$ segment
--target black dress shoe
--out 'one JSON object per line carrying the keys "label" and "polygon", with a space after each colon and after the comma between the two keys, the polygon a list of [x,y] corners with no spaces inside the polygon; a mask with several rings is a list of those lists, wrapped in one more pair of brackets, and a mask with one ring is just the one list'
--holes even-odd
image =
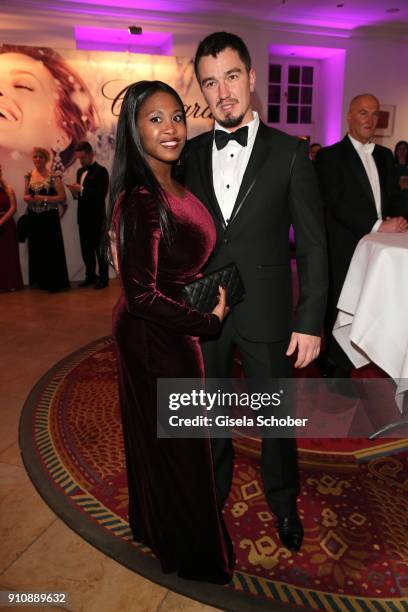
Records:
{"label": "black dress shoe", "polygon": [[94,289],[97,290],[102,289],[107,287],[108,285],[108,281],[102,281],[100,280],[95,284]]}
{"label": "black dress shoe", "polygon": [[94,285],[97,279],[86,279],[78,283],[78,287],[85,287]]}
{"label": "black dress shoe", "polygon": [[298,516],[283,516],[278,518],[278,533],[281,541],[285,548],[291,551],[297,551],[300,549],[302,542],[304,533],[302,524]]}

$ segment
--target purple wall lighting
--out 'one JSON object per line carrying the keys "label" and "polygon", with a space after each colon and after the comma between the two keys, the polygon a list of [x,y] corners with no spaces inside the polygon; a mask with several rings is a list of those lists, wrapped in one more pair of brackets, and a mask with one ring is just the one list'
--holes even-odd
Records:
{"label": "purple wall lighting", "polygon": [[165,32],[144,32],[140,35],[132,35],[128,33],[127,29],[119,29],[76,26],[75,30],[76,48],[83,50],[114,51],[127,51],[135,53],[139,53],[159,55],[172,55],[173,45],[173,39],[172,34]]}
{"label": "purple wall lighting", "polygon": [[344,49],[339,49],[337,53],[330,56],[323,60],[321,66],[321,81],[320,104],[321,111],[320,115],[324,132],[324,144],[330,145],[338,141],[342,137],[343,110],[344,83],[346,52]]}
{"label": "purple wall lighting", "polygon": [[[133,12],[137,10],[139,11],[166,12],[175,12],[184,13],[185,9],[184,5],[180,3],[175,3],[171,0],[77,0],[76,4],[95,6],[94,14],[98,14],[102,9],[131,9]],[[69,4],[73,0],[62,0]]]}
{"label": "purple wall lighting", "polygon": [[328,58],[344,50],[342,49],[325,47],[290,45],[271,44],[269,47],[269,51],[270,55],[288,57],[294,57],[306,59],[315,59],[319,60]]}
{"label": "purple wall lighting", "polygon": [[318,113],[319,141],[326,145],[332,144],[341,138],[343,114],[343,97],[345,68],[346,50],[342,48],[335,48],[311,46],[287,45],[274,45],[269,46],[269,56],[290,58],[294,60],[299,59],[311,59],[319,61],[320,68]]}

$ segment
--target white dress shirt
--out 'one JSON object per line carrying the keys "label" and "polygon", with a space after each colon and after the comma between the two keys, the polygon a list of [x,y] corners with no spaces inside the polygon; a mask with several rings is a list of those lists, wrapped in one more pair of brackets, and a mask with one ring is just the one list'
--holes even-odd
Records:
{"label": "white dress shirt", "polygon": [[382,222],[381,203],[381,191],[378,170],[372,154],[376,143],[367,143],[365,144],[355,139],[349,134],[348,135],[350,140],[358,154],[364,166],[374,197],[378,220],[371,229],[371,233],[377,232]]}
{"label": "white dress shirt", "polygon": [[80,191],[80,195],[84,194],[83,193],[83,184],[87,174],[88,174],[88,169],[81,174],[80,181],[80,187],[81,187]]}
{"label": "white dress shirt", "polygon": [[[213,182],[215,194],[223,215],[225,222],[228,223],[236,200],[247,165],[251,155],[257,132],[259,125],[259,117],[257,112],[253,111],[253,118],[248,124],[248,139],[246,147],[242,147],[237,141],[233,140],[229,141],[223,149],[218,150],[214,141],[212,152]],[[214,129],[230,132],[215,122]]]}

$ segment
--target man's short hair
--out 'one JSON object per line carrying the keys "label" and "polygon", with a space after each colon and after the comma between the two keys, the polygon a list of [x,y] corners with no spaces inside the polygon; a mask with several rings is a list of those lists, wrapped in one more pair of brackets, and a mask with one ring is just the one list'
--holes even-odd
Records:
{"label": "man's short hair", "polygon": [[234,34],[225,32],[216,32],[211,34],[201,41],[198,46],[194,60],[194,68],[197,79],[199,80],[198,68],[199,62],[202,57],[210,55],[214,57],[227,48],[230,48],[238,53],[241,60],[245,65],[248,73],[251,68],[251,58],[248,48],[240,37]]}
{"label": "man's short hair", "polygon": [[374,94],[368,93],[362,93],[364,94],[359,94],[353,97],[350,102],[349,106],[349,110],[358,102],[363,98],[367,98],[367,97],[375,99],[378,105],[380,105],[380,103],[378,99]]}
{"label": "man's short hair", "polygon": [[75,151],[80,152],[84,152],[88,154],[92,154],[94,153],[93,149],[91,145],[88,141],[79,141],[75,148]]}

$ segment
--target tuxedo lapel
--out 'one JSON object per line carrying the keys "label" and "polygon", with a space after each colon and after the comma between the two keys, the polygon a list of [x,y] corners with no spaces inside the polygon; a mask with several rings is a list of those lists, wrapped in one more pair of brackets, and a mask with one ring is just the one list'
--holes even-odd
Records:
{"label": "tuxedo lapel", "polygon": [[350,168],[351,168],[355,177],[363,188],[368,198],[372,203],[375,209],[376,209],[375,199],[368,176],[359,155],[350,140],[346,135],[342,142],[346,153]]}
{"label": "tuxedo lapel", "polygon": [[267,128],[261,123],[260,123],[251,155],[241,183],[240,189],[231,214],[229,225],[234,221],[244,205],[255,183],[261,168],[270,152],[267,139]]}
{"label": "tuxedo lapel", "polygon": [[198,152],[198,166],[206,195],[205,201],[213,214],[220,222],[224,230],[226,226],[217,198],[215,194],[213,180],[212,155],[213,131],[209,135],[208,142],[201,147]]}

